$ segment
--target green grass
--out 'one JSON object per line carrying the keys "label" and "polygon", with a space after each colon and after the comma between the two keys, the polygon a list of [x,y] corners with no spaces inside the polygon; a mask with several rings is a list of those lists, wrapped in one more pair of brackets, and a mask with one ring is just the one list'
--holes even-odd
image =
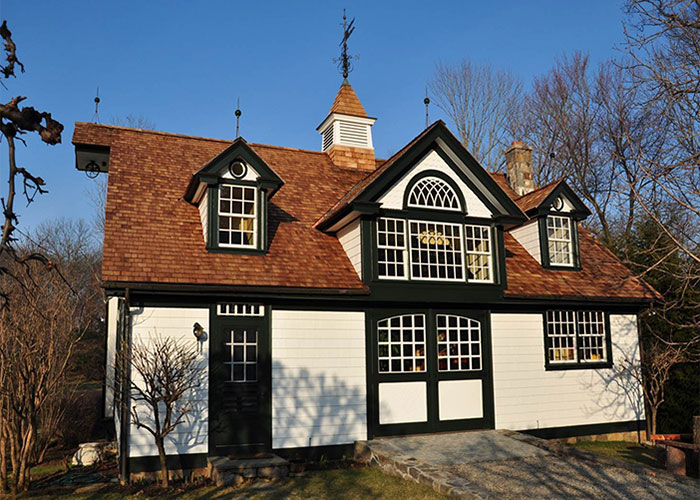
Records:
{"label": "green grass", "polygon": [[48,463],[35,466],[31,468],[31,475],[32,481],[54,474],[58,472],[66,470],[65,464],[57,461],[53,461]]}
{"label": "green grass", "polygon": [[577,443],[570,445],[579,449],[643,465],[647,466],[658,467],[654,450],[653,448],[635,442],[619,441],[597,442],[587,441]]}
{"label": "green grass", "polygon": [[119,486],[108,486],[101,491],[82,494],[54,491],[47,494],[36,491],[24,497],[37,500],[52,499],[105,500],[157,498],[171,500],[179,499],[188,500],[221,500],[233,498],[243,498],[251,500],[278,500],[287,499],[294,500],[307,499],[330,500],[342,499],[347,500],[374,499],[395,500],[429,500],[446,499],[428,487],[394,477],[384,475],[379,470],[371,468],[349,468],[307,473],[303,476],[290,478],[272,483],[260,483],[240,488],[220,488],[206,486],[167,493],[159,493],[149,486],[143,493],[132,487],[129,493]]}

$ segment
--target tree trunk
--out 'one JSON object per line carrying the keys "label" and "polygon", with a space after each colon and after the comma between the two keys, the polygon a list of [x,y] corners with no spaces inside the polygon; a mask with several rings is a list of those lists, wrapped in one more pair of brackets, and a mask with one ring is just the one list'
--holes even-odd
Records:
{"label": "tree trunk", "polygon": [[8,480],[7,457],[7,444],[6,439],[5,424],[2,413],[2,409],[0,406],[0,493],[7,493],[8,489]]}
{"label": "tree trunk", "polygon": [[156,437],[156,444],[158,449],[161,468],[161,482],[163,487],[168,489],[169,485],[169,476],[166,455],[164,444],[164,439],[161,437]]}
{"label": "tree trunk", "polygon": [[657,417],[658,407],[654,406],[652,406],[651,411],[651,420],[650,424],[651,432],[653,435],[657,434]]}

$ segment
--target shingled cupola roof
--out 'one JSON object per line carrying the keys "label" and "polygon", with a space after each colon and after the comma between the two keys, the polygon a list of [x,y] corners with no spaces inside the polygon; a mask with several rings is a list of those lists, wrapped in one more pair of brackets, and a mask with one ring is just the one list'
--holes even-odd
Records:
{"label": "shingled cupola roof", "polygon": [[334,164],[342,167],[368,171],[373,171],[376,165],[372,140],[371,127],[377,119],[369,117],[352,87],[348,81],[344,80],[338,92],[328,115],[317,129],[322,137],[322,151],[329,155]]}

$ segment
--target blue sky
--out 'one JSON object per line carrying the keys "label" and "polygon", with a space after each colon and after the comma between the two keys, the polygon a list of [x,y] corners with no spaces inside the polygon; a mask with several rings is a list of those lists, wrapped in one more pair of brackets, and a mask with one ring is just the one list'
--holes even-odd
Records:
{"label": "blue sky", "polygon": [[[621,0],[557,1],[398,1],[394,2],[188,1],[135,1],[103,2],[70,0],[52,1],[0,0],[0,15],[7,20],[27,72],[6,83],[8,90],[0,88],[4,102],[18,94],[29,96],[26,104],[51,113],[66,126],[61,146],[48,147],[33,136],[18,154],[19,163],[45,178],[49,191],[29,207],[19,206],[20,226],[25,230],[50,217],[91,218],[93,209],[86,195],[92,181],[74,169],[74,154],[71,142],[74,122],[93,119],[95,87],[100,87],[100,119],[104,123],[129,114],[142,115],[163,131],[231,139],[235,134],[234,110],[239,96],[243,113],[240,134],[249,141],[319,150],[321,142],[315,128],[326,115],[342,79],[331,59],[338,56],[343,6],[356,21],[356,30],[351,39],[350,52],[361,55],[349,79],[368,113],[378,119],[373,129],[377,157],[388,157],[424,128],[423,93],[437,61],[458,61],[464,57],[500,68],[509,68],[528,85],[533,77],[549,69],[557,56],[579,50],[590,53],[594,64],[615,54],[614,46],[622,41]],[[0,192],[5,193],[6,149],[4,142],[0,146]],[[433,106],[430,119],[444,118]]]}

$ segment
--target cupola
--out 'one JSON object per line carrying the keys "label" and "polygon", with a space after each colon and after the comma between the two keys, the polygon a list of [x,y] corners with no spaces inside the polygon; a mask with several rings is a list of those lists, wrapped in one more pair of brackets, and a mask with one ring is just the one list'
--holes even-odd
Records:
{"label": "cupola", "polygon": [[375,167],[375,159],[372,139],[371,128],[376,119],[368,116],[349,82],[344,80],[327,117],[317,128],[322,138],[321,150],[329,155],[334,164],[342,167],[368,171],[373,171]]}

